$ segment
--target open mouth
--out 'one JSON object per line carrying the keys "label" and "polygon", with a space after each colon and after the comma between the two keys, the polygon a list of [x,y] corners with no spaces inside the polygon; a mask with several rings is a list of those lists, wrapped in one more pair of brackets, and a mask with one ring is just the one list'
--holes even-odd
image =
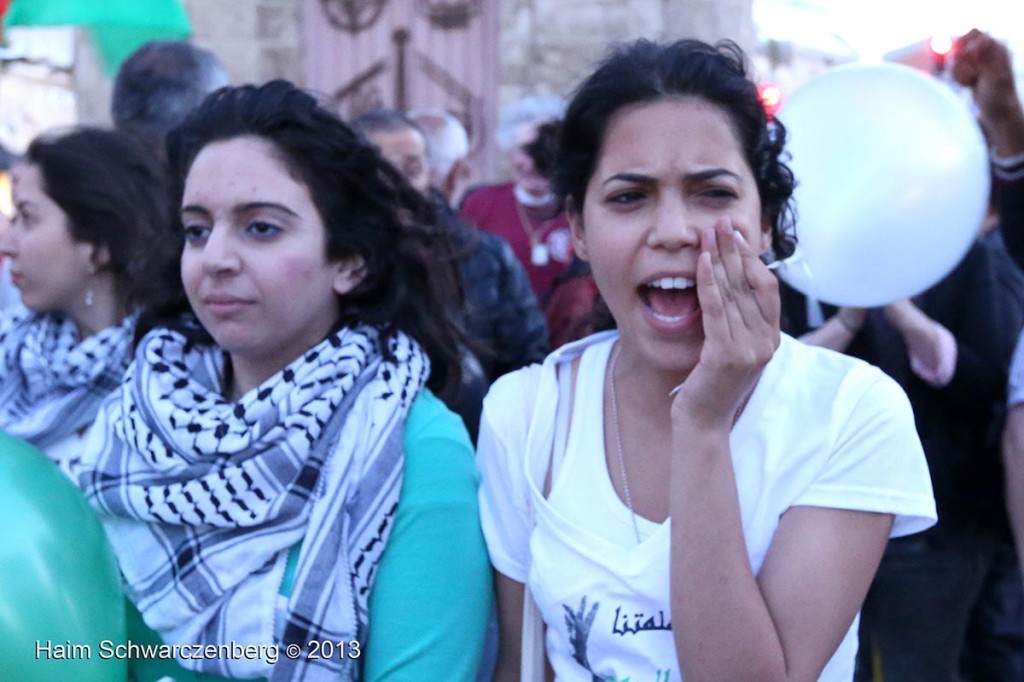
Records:
{"label": "open mouth", "polygon": [[661,277],[638,287],[638,293],[643,303],[648,307],[653,318],[658,321],[667,324],[677,324],[685,321],[692,317],[699,308],[699,303],[697,297],[695,280],[683,277]]}

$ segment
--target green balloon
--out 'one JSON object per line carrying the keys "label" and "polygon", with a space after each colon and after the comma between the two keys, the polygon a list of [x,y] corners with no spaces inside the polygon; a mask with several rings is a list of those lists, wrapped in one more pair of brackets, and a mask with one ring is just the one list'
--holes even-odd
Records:
{"label": "green balloon", "polygon": [[75,680],[79,682],[105,682],[126,680],[126,661],[112,655],[114,645],[125,642],[125,610],[117,564],[98,517],[78,488],[42,453],[20,440],[0,432],[0,672],[4,680],[20,682],[50,682],[54,680]]}

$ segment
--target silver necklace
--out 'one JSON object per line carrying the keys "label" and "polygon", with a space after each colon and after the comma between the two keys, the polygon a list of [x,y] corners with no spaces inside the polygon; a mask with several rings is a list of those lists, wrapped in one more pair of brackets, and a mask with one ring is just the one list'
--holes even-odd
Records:
{"label": "silver necklace", "polygon": [[625,466],[621,433],[621,426],[618,413],[618,404],[615,380],[615,372],[621,349],[617,347],[609,369],[610,373],[610,387],[613,418],[615,429],[618,462],[627,506],[629,510],[637,544],[641,544],[641,537],[638,527]]}
{"label": "silver necklace", "polygon": [[[624,461],[624,452],[621,435],[621,426],[619,418],[617,394],[615,380],[615,372],[621,348],[617,346],[614,351],[614,355],[609,366],[611,403],[615,431],[618,463],[626,502],[630,515],[636,539],[638,545],[642,542],[635,513]],[[738,408],[732,421],[732,427],[736,424],[746,406],[753,391],[751,390],[744,398]],[[670,394],[671,397],[680,389],[681,385],[675,388]]]}

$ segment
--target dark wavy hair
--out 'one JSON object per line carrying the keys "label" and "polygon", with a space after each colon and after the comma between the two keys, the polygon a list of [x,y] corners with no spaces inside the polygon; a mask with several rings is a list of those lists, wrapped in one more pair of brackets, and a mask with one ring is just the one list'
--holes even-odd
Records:
{"label": "dark wavy hair", "polygon": [[142,145],[123,133],[95,128],[84,127],[36,138],[30,145],[24,159],[39,169],[45,193],[56,203],[67,217],[68,229],[73,240],[105,248],[110,257],[105,269],[113,274],[117,293],[127,307],[134,307],[142,297],[142,288],[148,277],[139,257],[141,250],[148,247],[155,236],[170,229],[174,213],[166,177],[158,163]]}
{"label": "dark wavy hair", "polygon": [[667,44],[639,40],[616,48],[577,89],[567,110],[559,142],[558,156],[551,178],[554,191],[573,210],[582,211],[586,188],[594,172],[610,120],[621,108],[668,97],[695,96],[714,104],[727,114],[755,179],[761,201],[763,215],[771,225],[772,247],[775,257],[783,258],[791,254],[795,246],[794,216],[791,199],[795,183],[793,174],[782,158],[787,131],[779,121],[770,121],[761,102],[756,85],[747,75],[742,50],[729,40],[712,45],[697,40],[687,39]]}
{"label": "dark wavy hair", "polygon": [[[452,282],[432,265],[428,227],[434,220],[432,208],[376,150],[311,96],[287,81],[278,80],[259,86],[225,87],[211,94],[168,138],[168,158],[175,187],[174,197],[180,207],[186,177],[198,153],[210,143],[248,135],[271,142],[287,170],[307,187],[326,230],[326,256],[331,261],[359,255],[365,264],[365,278],[350,292],[340,297],[340,326],[370,325],[380,330],[385,340],[399,330],[418,340],[432,360],[430,387],[444,394],[458,385],[460,333],[445,304]],[[163,249],[160,293],[155,286],[146,312],[140,320],[138,338],[157,324],[182,328],[181,315],[190,311],[178,269],[184,242],[180,221],[170,249]]]}

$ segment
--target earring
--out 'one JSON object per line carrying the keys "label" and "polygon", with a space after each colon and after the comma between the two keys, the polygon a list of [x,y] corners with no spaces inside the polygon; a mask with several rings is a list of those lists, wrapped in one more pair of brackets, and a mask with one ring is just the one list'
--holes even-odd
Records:
{"label": "earring", "polygon": [[93,289],[90,285],[86,290],[85,297],[85,302],[84,300],[86,306],[92,306],[94,302],[94,293]]}

